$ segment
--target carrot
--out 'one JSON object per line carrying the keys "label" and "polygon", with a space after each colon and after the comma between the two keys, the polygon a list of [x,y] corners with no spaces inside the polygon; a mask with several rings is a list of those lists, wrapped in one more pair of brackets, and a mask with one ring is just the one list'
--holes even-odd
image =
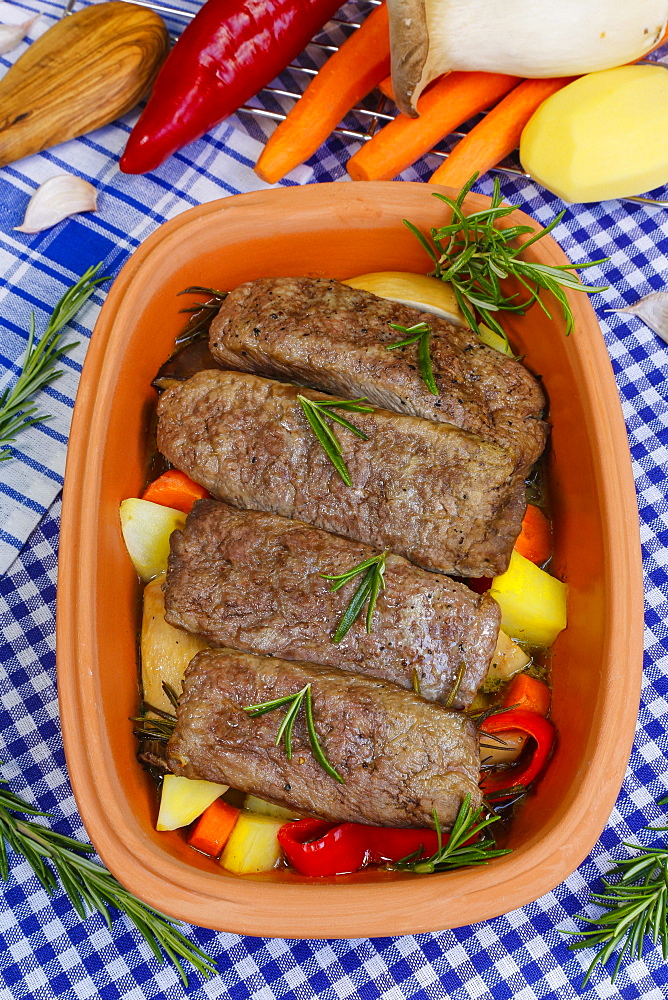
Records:
{"label": "carrot", "polygon": [[508,686],[501,704],[503,708],[515,707],[521,710],[533,712],[546,717],[550,707],[551,695],[549,687],[543,682],[525,673],[521,673],[514,676]]}
{"label": "carrot", "polygon": [[496,102],[518,84],[519,78],[500,74],[451,72],[438,81],[422,95],[418,103],[419,118],[414,119],[402,114],[388,124],[348,160],[347,171],[354,180],[390,180],[417,160],[459,125]]}
{"label": "carrot", "polygon": [[378,88],[382,94],[391,100],[394,100],[394,93],[392,83],[392,78],[390,74],[378,83]]}
{"label": "carrot", "polygon": [[204,853],[213,857],[219,857],[236,823],[241,810],[231,805],[220,798],[212,803],[202,814],[193,827],[188,838],[188,842],[191,846]]}
{"label": "carrot", "polygon": [[529,504],[524,517],[520,534],[514,547],[522,556],[541,566],[549,557],[552,550],[552,539],[551,528],[549,520],[537,506]]}
{"label": "carrot", "polygon": [[374,10],[337,51],[329,58],[285,119],[273,132],[258,160],[254,171],[266,182],[275,183],[314,153],[350,110],[389,73],[390,63],[389,28],[386,6],[382,4]]}
{"label": "carrot", "polygon": [[164,473],[147,487],[141,499],[189,513],[197,500],[211,497],[211,495],[207,490],[192,480],[182,472],[176,469],[171,469]]}
{"label": "carrot", "polygon": [[521,82],[466,135],[459,142],[444,162],[432,175],[429,182],[442,184],[458,188],[462,187],[475,171],[482,175],[498,163],[519,145],[522,132],[526,124],[543,101],[575,78],[528,79]]}

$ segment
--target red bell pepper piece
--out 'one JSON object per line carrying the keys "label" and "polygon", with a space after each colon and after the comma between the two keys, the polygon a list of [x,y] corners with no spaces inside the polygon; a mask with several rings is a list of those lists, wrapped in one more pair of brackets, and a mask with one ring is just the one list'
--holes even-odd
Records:
{"label": "red bell pepper piece", "polygon": [[179,38],[160,71],[148,103],[132,132],[120,162],[120,168],[124,173],[137,174],[153,170],[180,148],[196,140],[233,113],[284,69],[304,48],[313,35],[326,23],[340,5],[340,0],[208,0]]}
{"label": "red bell pepper piece", "polygon": [[316,819],[305,819],[282,826],[278,832],[278,840],[290,865],[301,874],[309,876],[325,876],[357,872],[367,864],[385,861],[399,861],[421,849],[420,858],[430,857],[438,849],[438,838],[435,831],[424,829],[404,829],[377,827],[354,823],[335,824]]}
{"label": "red bell pepper piece", "polygon": [[[539,776],[547,761],[554,742],[555,730],[551,722],[534,712],[518,709],[490,716],[480,726],[480,731],[492,734],[498,734],[502,737],[504,732],[518,730],[532,737],[536,745],[532,756],[528,763],[511,769],[483,773],[481,787],[485,796],[519,785],[527,787]],[[509,790],[507,795],[498,798],[511,798],[513,793]]]}

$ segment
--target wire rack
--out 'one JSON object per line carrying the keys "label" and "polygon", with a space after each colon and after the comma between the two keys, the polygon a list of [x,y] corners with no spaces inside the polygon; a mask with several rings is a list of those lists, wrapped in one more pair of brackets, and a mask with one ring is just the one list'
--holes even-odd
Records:
{"label": "wire rack", "polygon": [[[244,123],[255,137],[266,139],[276,123],[282,121],[326,60],[360,24],[367,12],[379,4],[382,0],[349,0],[313,39],[302,54],[271,84],[261,90],[250,103],[238,109],[237,114],[246,119]],[[376,90],[351,111],[333,133],[346,141],[363,144],[371,139],[377,131],[398,114],[395,103]],[[176,7],[151,0],[125,0],[158,12],[166,19],[171,35],[176,38],[183,29],[183,23],[193,19],[201,5],[193,0],[185,0],[189,7]],[[482,116],[477,116],[449,136],[427,155],[440,160],[446,159],[453,147]],[[521,168],[518,156],[514,153],[489,172],[529,180],[531,176]],[[629,202],[668,208],[668,197],[656,197],[647,195],[622,199]],[[75,0],[67,0],[65,14],[71,13]]]}

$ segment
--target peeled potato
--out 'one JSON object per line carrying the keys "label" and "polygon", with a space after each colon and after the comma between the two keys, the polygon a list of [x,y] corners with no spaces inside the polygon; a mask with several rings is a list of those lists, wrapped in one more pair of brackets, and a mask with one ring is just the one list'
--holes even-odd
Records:
{"label": "peeled potato", "polygon": [[668,72],[662,67],[647,65],[632,65],[590,74],[575,81],[547,99],[532,117],[523,132],[520,147],[520,159],[525,170],[537,181],[567,202],[589,202],[641,194],[668,182]]}
{"label": "peeled potato", "polygon": [[343,282],[351,287],[370,292],[380,297],[390,299],[434,314],[456,325],[465,326],[465,321],[457,302],[451,285],[435,277],[410,272],[392,271],[373,272],[351,278]]}
{"label": "peeled potato", "polygon": [[173,531],[184,527],[187,515],[180,511],[141,499],[131,498],[123,501],[120,506],[120,517],[123,536],[129,555],[138,574],[145,583],[166,570],[169,551],[169,540]]}
{"label": "peeled potato", "polygon": [[142,681],[144,700],[152,706],[167,712],[173,712],[173,707],[162,688],[163,681],[169,685],[180,696],[184,673],[191,659],[200,651],[208,647],[208,643],[194,635],[172,626],[165,621],[165,612],[163,586],[164,574],[149,583],[144,590],[141,647]]}
{"label": "peeled potato", "polygon": [[550,646],[567,624],[567,589],[565,584],[550,575],[514,550],[507,571],[494,579],[489,592],[500,606],[502,615],[501,628],[510,637],[535,645]]}
{"label": "peeled potato", "polygon": [[159,831],[173,830],[188,825],[205,811],[209,805],[227,791],[229,786],[212,782],[167,774],[163,780],[159,812],[156,828]]}

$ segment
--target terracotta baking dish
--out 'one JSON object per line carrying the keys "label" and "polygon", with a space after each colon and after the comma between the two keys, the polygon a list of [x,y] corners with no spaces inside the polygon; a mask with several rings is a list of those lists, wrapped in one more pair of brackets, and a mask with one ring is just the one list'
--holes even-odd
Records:
{"label": "terracotta baking dish", "polygon": [[[196,207],[159,228],[133,255],[113,285],[98,320],[86,360],[74,414],[67,467],[59,566],[57,638],[58,681],[65,751],[76,799],[89,835],[110,870],[142,899],[172,916],[212,928],[248,934],[287,937],[347,937],[391,935],[441,929],[490,918],[536,899],[570,874],[598,839],[618,793],[630,750],[638,706],[642,655],[642,586],[637,510],[625,428],[610,363],[592,307],[584,294],[571,294],[576,332],[566,338],[558,310],[550,321],[536,308],[513,324],[513,343],[548,389],[553,427],[549,470],[556,534],[555,571],[569,584],[569,625],[553,649],[553,717],[560,737],[549,771],[522,810],[508,841],[515,851],[485,868],[430,876],[378,873],[310,881],[285,871],[254,878],[233,876],[189,848],[178,834],[155,833],[156,797],[151,781],[139,765],[128,717],[137,712],[138,583],[123,546],[117,513],[121,499],[137,495],[145,482],[150,421],[155,399],[150,380],[170,351],[183,321],[176,293],[190,284],[228,288],[262,275],[318,275],[342,278],[383,268],[428,272],[430,261],[401,221],[407,217],[425,231],[447,219],[446,207],[431,196],[433,189],[418,183],[312,185],[251,193]],[[549,237],[529,250],[531,258],[560,265],[567,258]],[[469,211],[489,204],[481,195],[469,197]],[[508,221],[532,221],[519,212]]]}

